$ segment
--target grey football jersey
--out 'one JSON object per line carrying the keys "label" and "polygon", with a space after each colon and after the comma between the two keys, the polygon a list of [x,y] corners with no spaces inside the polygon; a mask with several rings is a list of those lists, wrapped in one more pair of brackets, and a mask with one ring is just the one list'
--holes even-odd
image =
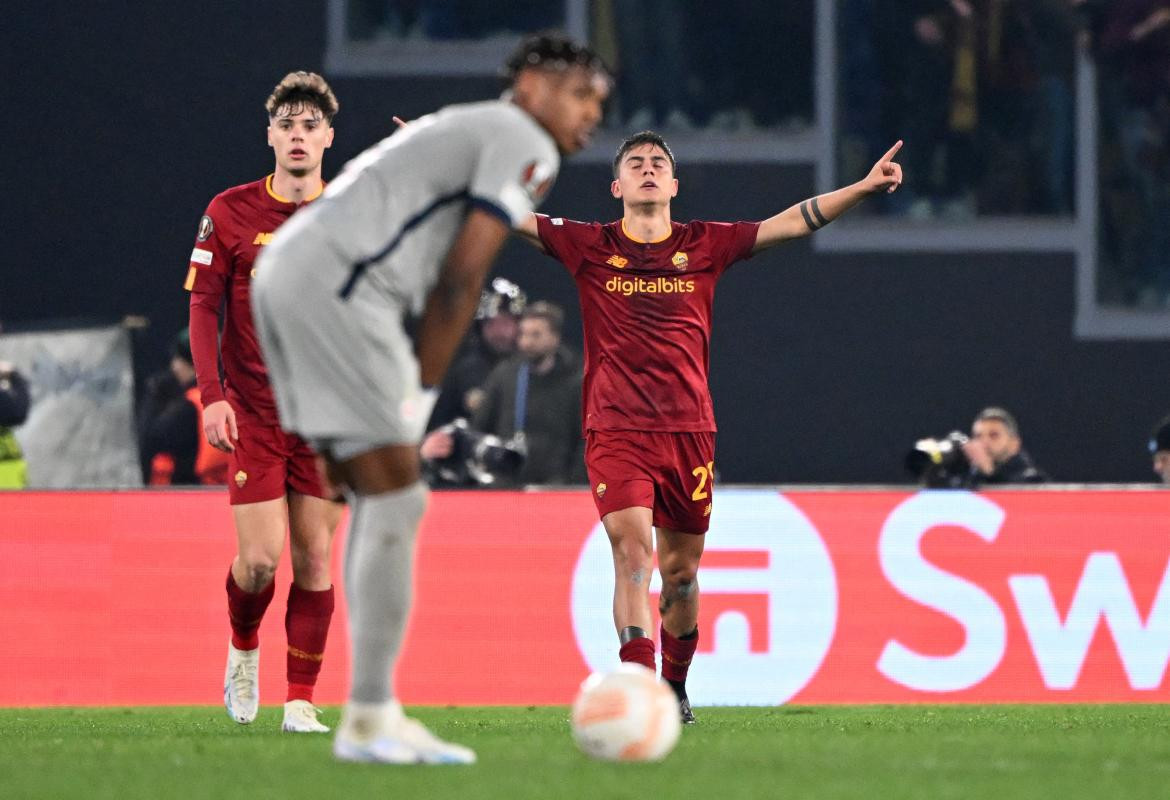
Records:
{"label": "grey football jersey", "polygon": [[305,227],[317,230],[346,263],[344,273],[336,276],[338,291],[344,298],[355,292],[380,294],[408,313],[419,314],[470,206],[477,206],[496,214],[513,228],[543,199],[558,172],[559,155],[553,139],[529,114],[510,102],[499,100],[450,106],[415,121],[353,159],[327,187],[324,196],[303,211]]}

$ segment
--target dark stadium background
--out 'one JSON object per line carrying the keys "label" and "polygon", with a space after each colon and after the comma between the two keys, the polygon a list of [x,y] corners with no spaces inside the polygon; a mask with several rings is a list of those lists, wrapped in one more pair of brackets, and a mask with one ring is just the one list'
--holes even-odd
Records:
{"label": "dark stadium background", "polygon": [[[1002,404],[1018,414],[1026,447],[1057,480],[1128,482],[1152,480],[1145,444],[1151,425],[1170,408],[1164,388],[1170,369],[1170,347],[1159,341],[1083,341],[1073,337],[1074,267],[1072,255],[954,253],[949,255],[815,254],[807,240],[774,250],[735,268],[719,287],[712,355],[712,387],[720,423],[719,466],[723,482],[905,482],[901,457],[916,438],[966,427],[984,404]],[[214,0],[181,5],[133,0],[122,4],[48,3],[6,14],[3,59],[6,130],[0,317],[9,331],[80,319],[110,321],[138,313],[152,322],[136,339],[140,370],[162,365],[169,337],[186,324],[186,294],[180,289],[197,221],[209,199],[224,188],[258,178],[272,167],[261,102],[288,69],[323,69],[324,3]],[[481,79],[374,79],[330,78],[342,103],[336,145],[327,157],[327,179],[349,158],[392,129],[391,114],[411,118],[448,102],[483,98],[496,90],[494,81]],[[689,164],[682,150],[676,218],[760,219],[814,193],[813,166]],[[604,165],[569,163],[543,209],[561,216],[609,220],[617,214]],[[496,270],[524,285],[530,297],[555,300],[570,309],[569,340],[580,341],[572,283],[556,263],[513,241]]]}

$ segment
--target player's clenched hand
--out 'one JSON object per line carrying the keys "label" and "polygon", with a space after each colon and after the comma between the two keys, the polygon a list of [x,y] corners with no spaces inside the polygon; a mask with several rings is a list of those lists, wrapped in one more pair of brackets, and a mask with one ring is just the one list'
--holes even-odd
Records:
{"label": "player's clenched hand", "polygon": [[898,140],[882,157],[873,167],[867,176],[865,182],[870,192],[885,191],[892,194],[902,184],[902,166],[892,160],[901,148],[903,144],[902,140]]}
{"label": "player's clenched hand", "polygon": [[221,400],[207,405],[203,411],[203,429],[208,441],[212,446],[225,452],[234,452],[233,442],[238,440],[238,430],[234,411],[226,400]]}

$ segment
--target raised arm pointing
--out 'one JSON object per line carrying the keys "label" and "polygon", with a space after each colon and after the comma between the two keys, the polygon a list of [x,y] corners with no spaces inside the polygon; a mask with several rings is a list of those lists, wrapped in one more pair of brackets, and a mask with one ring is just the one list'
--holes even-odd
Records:
{"label": "raised arm pointing", "polygon": [[902,140],[898,140],[875,164],[862,180],[848,186],[803,201],[764,221],[760,225],[753,252],[758,252],[786,240],[810,234],[830,223],[871,195],[878,192],[892,193],[902,184],[902,166],[893,160],[903,145]]}

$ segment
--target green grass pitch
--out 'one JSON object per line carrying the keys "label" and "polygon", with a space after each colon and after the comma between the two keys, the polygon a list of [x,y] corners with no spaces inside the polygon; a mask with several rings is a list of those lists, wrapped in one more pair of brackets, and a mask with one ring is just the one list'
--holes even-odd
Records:
{"label": "green grass pitch", "polygon": [[[660,764],[620,765],[592,762],[576,751],[569,736],[566,708],[418,708],[411,711],[440,734],[477,749],[480,763],[470,767],[391,767],[337,764],[330,757],[330,737],[280,734],[280,707],[264,707],[254,725],[237,726],[215,707],[56,709],[0,709],[0,796],[10,798],[338,798],[558,800],[562,798],[701,798],[708,800],[739,798],[991,798],[1170,798],[1170,708],[1160,705],[920,706],[698,708],[699,724],[685,729],[678,748]],[[328,725],[337,722],[338,710],[330,707],[322,716]]]}

